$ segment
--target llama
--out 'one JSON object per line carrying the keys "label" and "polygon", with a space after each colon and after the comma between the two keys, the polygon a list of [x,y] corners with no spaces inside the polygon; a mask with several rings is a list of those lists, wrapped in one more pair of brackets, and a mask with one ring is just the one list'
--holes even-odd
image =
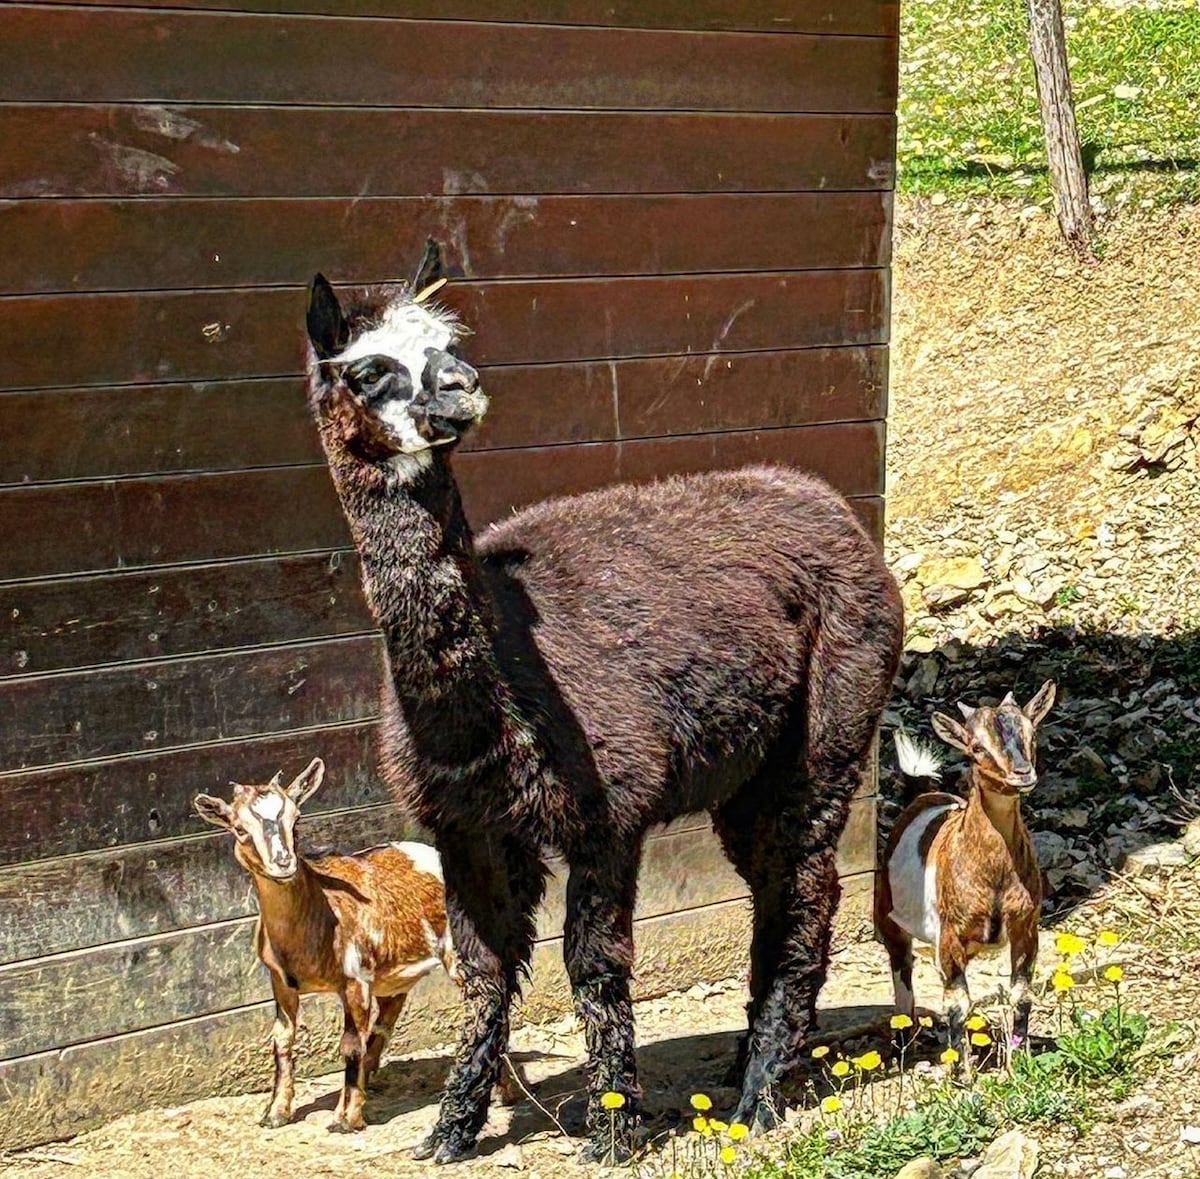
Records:
{"label": "llama", "polygon": [[[385,637],[390,682],[383,699],[383,767],[400,802],[431,831],[444,865],[449,914],[463,973],[469,1014],[436,1123],[416,1154],[442,1163],[466,1156],[478,1136],[508,1036],[510,1003],[528,966],[550,848],[569,864],[563,954],[588,1045],[588,1159],[629,1151],[639,1102],[630,993],[633,912],[641,848],[648,828],[688,812],[709,811],[724,848],[754,894],[749,1023],[737,1119],[756,1130],[774,1124],[782,1083],[800,1056],[827,966],[831,918],[839,895],[834,852],[897,665],[902,637],[902,605],[892,574],[843,499],[820,480],[792,469],[757,467],[630,485],[539,503],[473,537],[449,462],[453,447],[488,406],[476,372],[456,351],[463,330],[452,314],[425,301],[426,289],[442,279],[437,245],[431,241],[413,284],[358,293],[343,307],[328,280],[315,276],[308,310],[310,406],[361,561],[365,594]],[[612,1117],[599,1104],[606,1090],[626,1098]]]}
{"label": "llama", "polygon": [[[1037,952],[1042,879],[1032,842],[1021,816],[1019,798],[1036,784],[1035,760],[1036,728],[1054,703],[1055,685],[1048,680],[1022,709],[1009,692],[997,707],[959,705],[965,722],[935,713],[933,728],[944,741],[968,755],[968,799],[941,792],[922,793],[903,812],[889,835],[883,868],[876,877],[875,928],[890,957],[897,1011],[915,1017],[912,977],[914,939],[930,945],[945,989],[950,1045],[958,1051],[961,1066],[969,1071],[970,1054],[964,1039],[970,1007],[966,970],[977,954],[1010,945],[1013,1012],[1012,1046],[1026,1041],[1032,1002],[1032,974]],[[896,745],[901,768],[908,776],[940,777],[937,754],[898,737]]]}
{"label": "llama", "polygon": [[[456,963],[446,915],[440,865],[435,849],[421,843],[392,843],[350,855],[327,855],[310,860],[297,853],[294,836],[301,805],[319,789],[326,769],[318,757],[284,789],[279,774],[264,786],[235,784],[233,804],[206,794],[197,795],[193,804],[201,818],[234,834],[236,860],[250,873],[258,897],[260,914],[255,939],[257,955],[268,969],[277,1009],[273,1033],[275,1076],[270,1104],[260,1124],[275,1129],[290,1122],[294,1098],[294,1047],[301,994],[332,992],[340,995],[346,1018],[341,1048],[345,1061],[345,1081],[330,1131],[349,1132],[364,1129],[363,1107],[368,1079],[378,1064],[412,986],[440,965],[457,981]],[[507,1071],[501,1078],[502,1095],[510,1104],[517,1098]],[[373,999],[378,1012],[372,1021]]]}

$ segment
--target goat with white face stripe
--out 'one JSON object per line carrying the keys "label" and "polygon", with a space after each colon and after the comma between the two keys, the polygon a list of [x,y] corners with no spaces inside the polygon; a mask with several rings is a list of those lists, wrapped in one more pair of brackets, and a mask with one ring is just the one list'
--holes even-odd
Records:
{"label": "goat with white face stripe", "polygon": [[[968,799],[940,792],[921,793],[905,810],[892,829],[875,890],[875,927],[891,961],[898,1011],[915,1016],[912,981],[913,939],[930,945],[945,988],[951,1046],[957,1049],[964,1069],[970,1067],[964,1027],[970,1008],[966,974],[968,963],[979,953],[1010,945],[1014,1045],[1026,1040],[1032,1001],[1031,989],[1043,880],[1030,836],[1020,814],[1019,797],[1035,787],[1036,728],[1055,701],[1055,684],[1047,681],[1023,708],[1009,692],[997,707],[959,705],[963,722],[940,713],[933,716],[933,729],[943,740],[968,755]],[[898,737],[896,744],[902,771],[911,776],[940,777],[937,754]]]}
{"label": "goat with white face stripe", "polygon": [[386,463],[404,479],[415,479],[429,464],[433,447],[453,446],[486,411],[488,400],[480,387],[478,372],[457,354],[457,346],[465,331],[452,313],[429,302],[429,295],[442,284],[440,255],[432,242],[411,285],[388,291],[372,312],[347,320],[330,283],[319,273],[313,280],[307,317],[309,336],[322,344],[315,349],[317,363],[326,378],[320,383],[328,403],[320,408],[323,416],[337,422],[348,448],[362,459]]}

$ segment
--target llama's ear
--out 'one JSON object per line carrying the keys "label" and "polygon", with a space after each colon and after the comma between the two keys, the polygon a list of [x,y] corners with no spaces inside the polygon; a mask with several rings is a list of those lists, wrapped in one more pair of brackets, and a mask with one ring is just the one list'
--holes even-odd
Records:
{"label": "llama's ear", "polygon": [[969,752],[970,736],[967,730],[960,722],[945,714],[935,712],[931,721],[934,732],[946,743],[964,752]]}
{"label": "llama's ear", "polygon": [[1052,681],[1046,681],[1038,691],[1022,709],[1025,715],[1035,727],[1042,721],[1054,703],[1056,695],[1056,684]]}
{"label": "llama's ear", "polygon": [[227,829],[231,828],[233,823],[233,814],[231,806],[223,800],[206,794],[198,794],[194,800],[194,807],[197,813],[202,819],[219,827]]}
{"label": "llama's ear", "polygon": [[431,286],[447,277],[444,266],[439,243],[434,238],[427,238],[423,257],[412,281],[410,289],[414,296],[418,296]]}
{"label": "llama's ear", "polygon": [[323,761],[319,758],[314,758],[305,770],[298,775],[286,789],[286,792],[299,807],[320,787],[326,770]]}
{"label": "llama's ear", "polygon": [[306,320],[309,337],[319,358],[326,359],[335,355],[345,347],[349,340],[349,325],[343,314],[334,289],[323,274],[318,273],[313,278],[310,290],[310,297]]}

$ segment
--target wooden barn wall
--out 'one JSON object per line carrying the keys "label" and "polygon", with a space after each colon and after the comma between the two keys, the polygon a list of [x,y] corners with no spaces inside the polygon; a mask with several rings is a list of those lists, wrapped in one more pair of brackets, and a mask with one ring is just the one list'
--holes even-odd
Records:
{"label": "wooden barn wall", "polygon": [[[461,276],[444,294],[475,330],[470,346],[494,400],[491,415],[456,460],[475,525],[551,493],[754,461],[794,462],[832,479],[877,534],[881,528],[897,35],[896,0],[428,0],[47,0],[0,4],[0,356],[0,980],[0,1145],[46,1140],[121,1108],[239,1085],[266,1085],[264,975],[248,967],[252,898],[226,844],[190,814],[191,796],[325,757],[332,772],[305,825],[306,841],[360,846],[402,831],[373,765],[382,651],[359,593],[357,563],[305,407],[300,377],[305,287],[314,270],[354,283],[406,277],[431,233]],[[686,818],[648,843],[639,916],[642,992],[740,967],[745,894],[701,822]],[[848,892],[862,904],[874,859],[874,802],[861,798],[841,851]],[[410,1043],[448,1036],[455,998],[433,986],[409,1023]],[[555,955],[562,899],[554,890],[542,918],[539,964]],[[703,928],[736,945],[735,958],[695,950]],[[529,1003],[561,1003],[561,979],[550,979]]]}

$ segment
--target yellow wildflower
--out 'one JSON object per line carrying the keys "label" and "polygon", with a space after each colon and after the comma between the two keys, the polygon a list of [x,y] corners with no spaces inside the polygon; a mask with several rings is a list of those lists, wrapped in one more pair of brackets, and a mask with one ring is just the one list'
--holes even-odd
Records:
{"label": "yellow wildflower", "polygon": [[971,1044],[978,1047],[984,1047],[992,1043],[991,1037],[986,1032],[973,1032],[970,1037]]}
{"label": "yellow wildflower", "polygon": [[987,1021],[985,1017],[979,1014],[971,1016],[967,1021],[965,1025],[968,1030],[975,1031],[984,1030],[987,1026]]}
{"label": "yellow wildflower", "polygon": [[620,1093],[613,1091],[607,1091],[601,1095],[600,1102],[602,1107],[608,1110],[615,1110],[623,1108],[626,1103],[626,1097]]}
{"label": "yellow wildflower", "polygon": [[932,1028],[933,1024],[933,1019],[929,1016],[920,1016],[918,1019],[919,1026],[923,1028]]}
{"label": "yellow wildflower", "polygon": [[872,1050],[856,1058],[853,1058],[852,1063],[859,1069],[863,1071],[871,1071],[881,1066],[882,1060],[880,1054],[876,1051]]}
{"label": "yellow wildflower", "polygon": [[1062,969],[1058,969],[1051,979],[1052,985],[1055,991],[1061,993],[1070,990],[1075,986],[1075,982],[1070,973]]}
{"label": "yellow wildflower", "polygon": [[732,1141],[737,1142],[744,1140],[749,1135],[749,1128],[745,1125],[741,1123],[733,1123],[729,1128],[728,1136]]}
{"label": "yellow wildflower", "polygon": [[725,1146],[720,1151],[719,1155],[721,1162],[727,1165],[732,1164],[736,1158],[736,1150],[731,1146]]}
{"label": "yellow wildflower", "polygon": [[696,1110],[702,1113],[706,1112],[712,1109],[712,1101],[707,1095],[700,1093],[696,1093],[691,1096],[690,1101],[691,1106]]}
{"label": "yellow wildflower", "polygon": [[827,1114],[832,1114],[837,1112],[842,1109],[843,1104],[840,1097],[836,1095],[830,1095],[823,1098],[820,1103],[821,1112]]}
{"label": "yellow wildflower", "polygon": [[717,1133],[723,1133],[729,1129],[728,1123],[715,1119],[709,1119],[709,1125],[712,1130]]}
{"label": "yellow wildflower", "polygon": [[1118,983],[1122,981],[1123,977],[1123,968],[1119,965],[1110,965],[1103,973],[1103,977],[1108,981],[1114,983]]}
{"label": "yellow wildflower", "polygon": [[959,1053],[954,1047],[947,1047],[941,1054],[940,1059],[943,1064],[950,1065],[956,1063],[959,1059]]}
{"label": "yellow wildflower", "polygon": [[695,1117],[692,1124],[695,1131],[705,1137],[711,1137],[712,1131],[708,1119],[701,1115]]}
{"label": "yellow wildflower", "polygon": [[1058,952],[1069,957],[1080,953],[1087,948],[1087,942],[1081,937],[1075,934],[1063,932],[1057,935],[1055,944]]}
{"label": "yellow wildflower", "polygon": [[848,1062],[844,1060],[839,1060],[831,1066],[831,1073],[836,1077],[846,1077],[850,1072],[850,1066]]}
{"label": "yellow wildflower", "polygon": [[895,1030],[903,1030],[912,1027],[913,1023],[912,1019],[907,1014],[901,1013],[892,1016],[890,1020],[890,1027]]}
{"label": "yellow wildflower", "polygon": [[826,1045],[818,1045],[811,1050],[811,1057],[814,1059],[821,1059],[828,1055],[830,1048]]}
{"label": "yellow wildflower", "polygon": [[1096,941],[1101,946],[1108,947],[1112,947],[1118,944],[1121,940],[1119,935],[1113,931],[1109,930],[1103,930],[1097,936]]}

